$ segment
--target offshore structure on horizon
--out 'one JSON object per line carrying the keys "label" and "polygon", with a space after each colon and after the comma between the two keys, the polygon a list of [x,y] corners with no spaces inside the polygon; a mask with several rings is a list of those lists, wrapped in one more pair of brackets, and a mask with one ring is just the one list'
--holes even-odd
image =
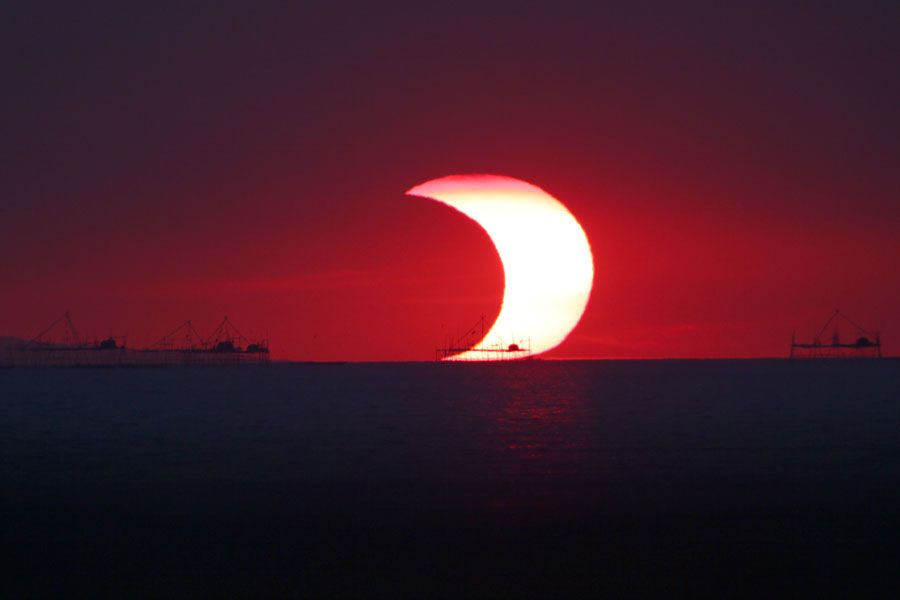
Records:
{"label": "offshore structure on horizon", "polygon": [[201,337],[189,319],[147,348],[127,348],[127,336],[110,335],[103,340],[88,341],[78,334],[68,310],[32,339],[11,344],[6,348],[5,357],[0,353],[0,366],[12,367],[19,366],[47,367],[66,366],[78,367],[97,366],[156,366],[266,364],[269,360],[269,338],[256,341],[248,340],[226,317],[209,336]]}
{"label": "offshore structure on horizon", "polygon": [[445,344],[435,350],[435,361],[482,362],[509,361],[527,359],[533,357],[530,338],[516,341],[506,344],[501,341],[488,345],[483,345],[485,334],[485,317],[482,315],[478,322],[461,335],[455,338],[448,338]]}
{"label": "offshore structure on horizon", "polygon": [[[837,309],[820,329],[810,342],[797,342],[795,332],[791,339],[790,359],[872,358],[882,358],[882,346],[879,332],[871,333],[843,314],[841,310]],[[842,343],[838,329],[838,325],[840,321],[847,323],[857,332],[855,341],[848,343]],[[830,326],[833,326],[830,340],[823,342],[823,337]]]}

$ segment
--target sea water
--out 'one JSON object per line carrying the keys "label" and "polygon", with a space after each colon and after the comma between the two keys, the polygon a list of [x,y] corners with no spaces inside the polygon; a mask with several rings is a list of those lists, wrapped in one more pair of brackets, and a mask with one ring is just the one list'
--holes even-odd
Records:
{"label": "sea water", "polygon": [[608,590],[618,594],[763,592],[787,587],[859,593],[896,585],[900,541],[900,360],[864,361],[534,361],[486,364],[271,364],[267,366],[0,370],[0,484],[6,591],[23,594],[370,596],[388,594],[422,597],[567,596]]}

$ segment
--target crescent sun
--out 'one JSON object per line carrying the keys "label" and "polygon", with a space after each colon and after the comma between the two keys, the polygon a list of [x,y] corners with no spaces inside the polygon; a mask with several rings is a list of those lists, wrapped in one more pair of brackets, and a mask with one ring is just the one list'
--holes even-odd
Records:
{"label": "crescent sun", "polygon": [[474,175],[453,175],[429,181],[409,189],[406,194],[439,201],[468,216],[485,230],[497,250],[504,271],[504,291],[501,309],[497,319],[482,339],[467,351],[451,356],[446,360],[478,360],[480,349],[502,347],[519,340],[530,339],[531,355],[543,353],[561,344],[582,318],[591,292],[594,275],[593,258],[586,234],[579,223],[563,204],[539,187],[518,179],[503,176],[478,174]]}

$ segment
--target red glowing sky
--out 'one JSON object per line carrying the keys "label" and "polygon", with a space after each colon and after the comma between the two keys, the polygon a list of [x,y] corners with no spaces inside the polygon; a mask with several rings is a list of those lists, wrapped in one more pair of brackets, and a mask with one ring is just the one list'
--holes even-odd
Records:
{"label": "red glowing sky", "polygon": [[275,357],[320,360],[428,360],[441,338],[499,310],[503,271],[485,232],[453,209],[403,195],[414,184],[453,173],[499,173],[533,182],[561,200],[581,222],[594,252],[597,279],[580,326],[551,357],[675,357],[782,356],[793,329],[810,334],[837,307],[885,335],[887,351],[900,328],[898,118],[896,7],[888,3],[836,9],[647,6],[613,11],[523,8],[513,12],[483,3],[452,16],[418,4],[393,12],[305,7],[283,12],[228,5],[211,9],[161,5],[141,14],[113,3],[88,9],[23,7],[2,25],[18,50],[7,54],[4,138],[8,169],[0,182],[0,335],[32,336],[67,308],[86,334],[127,333],[132,344],[150,343],[187,318],[208,331],[226,314],[247,332],[270,335]]}

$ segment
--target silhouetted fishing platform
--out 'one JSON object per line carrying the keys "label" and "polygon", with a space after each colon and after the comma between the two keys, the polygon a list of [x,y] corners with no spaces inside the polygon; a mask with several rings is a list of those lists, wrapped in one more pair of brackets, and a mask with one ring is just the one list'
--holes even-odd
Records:
{"label": "silhouetted fishing platform", "polygon": [[454,339],[448,339],[446,344],[436,349],[435,354],[435,361],[481,362],[508,361],[527,359],[532,357],[531,339],[517,340],[505,343],[501,340],[489,345],[484,345],[485,333],[485,319],[483,315],[476,324]]}
{"label": "silhouetted fishing platform", "polygon": [[131,366],[218,365],[267,364],[270,356],[268,338],[252,341],[242,334],[226,316],[215,330],[206,337],[200,335],[189,319],[147,348],[131,348],[127,346],[127,335],[115,336],[111,333],[102,340],[88,341],[80,335],[67,311],[32,339],[9,344],[4,352],[0,352],[0,365],[10,367],[86,367]]}
{"label": "silhouetted fishing platform", "polygon": [[[854,358],[882,358],[882,347],[879,333],[871,333],[843,314],[841,310],[837,309],[820,329],[810,342],[797,342],[795,332],[791,342],[790,358],[811,359]],[[842,342],[839,333],[838,322],[844,322],[854,328],[856,340],[848,343]],[[829,328],[832,327],[831,339],[826,342],[821,341]]]}

